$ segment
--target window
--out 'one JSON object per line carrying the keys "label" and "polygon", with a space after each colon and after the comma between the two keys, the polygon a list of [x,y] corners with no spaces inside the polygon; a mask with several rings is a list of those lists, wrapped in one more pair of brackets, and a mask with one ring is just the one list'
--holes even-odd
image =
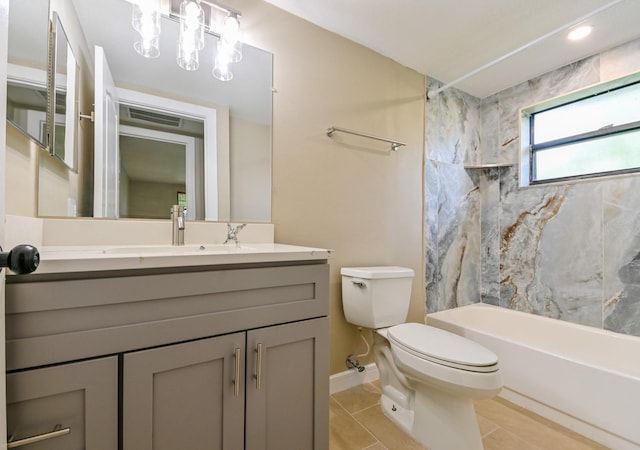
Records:
{"label": "window", "polygon": [[640,75],[618,80],[564,96],[523,110],[521,184],[527,185],[587,178],[640,171]]}
{"label": "window", "polygon": [[185,192],[177,192],[177,203],[180,207],[181,206],[187,207],[187,196]]}

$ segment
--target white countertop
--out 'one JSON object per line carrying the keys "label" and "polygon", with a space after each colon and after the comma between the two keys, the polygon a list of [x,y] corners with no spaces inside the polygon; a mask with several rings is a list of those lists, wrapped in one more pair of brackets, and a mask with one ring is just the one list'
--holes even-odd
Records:
{"label": "white countertop", "polygon": [[42,274],[142,269],[253,263],[259,263],[329,259],[332,250],[272,243],[262,244],[249,243],[237,245],[210,244],[178,246],[164,245],[137,245],[116,246],[112,245],[92,246],[79,246],[39,247],[40,265],[33,275]]}

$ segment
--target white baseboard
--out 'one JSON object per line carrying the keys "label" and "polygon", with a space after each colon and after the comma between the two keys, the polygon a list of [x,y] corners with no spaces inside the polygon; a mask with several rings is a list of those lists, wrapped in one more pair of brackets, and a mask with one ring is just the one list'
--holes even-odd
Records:
{"label": "white baseboard", "polygon": [[346,390],[359,385],[377,380],[379,377],[379,372],[375,363],[371,363],[365,366],[365,370],[362,372],[358,372],[354,369],[335,374],[330,376],[330,394]]}

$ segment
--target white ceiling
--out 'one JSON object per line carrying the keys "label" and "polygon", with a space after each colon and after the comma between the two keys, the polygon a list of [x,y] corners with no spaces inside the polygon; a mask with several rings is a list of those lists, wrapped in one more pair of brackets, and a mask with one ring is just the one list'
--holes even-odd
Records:
{"label": "white ceiling", "polygon": [[[524,46],[528,48],[459,83],[457,87],[475,96],[482,98],[567,64],[640,37],[640,0],[347,0],[320,0],[311,1],[289,0],[265,0],[270,3],[295,15],[361,44],[421,73],[449,83]],[[564,28],[586,21],[595,27],[589,38],[579,42],[568,42]],[[532,45],[528,44],[552,33],[552,35]],[[598,8],[603,11],[591,16]]]}

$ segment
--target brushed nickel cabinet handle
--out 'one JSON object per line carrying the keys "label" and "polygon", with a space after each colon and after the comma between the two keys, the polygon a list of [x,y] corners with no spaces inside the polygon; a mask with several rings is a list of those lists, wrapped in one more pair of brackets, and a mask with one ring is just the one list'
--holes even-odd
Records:
{"label": "brushed nickel cabinet handle", "polygon": [[236,348],[234,352],[235,362],[235,377],[233,382],[234,384],[234,394],[237,398],[238,397],[240,392],[240,371],[241,367],[240,354],[241,350],[240,348]]}
{"label": "brushed nickel cabinet handle", "polygon": [[47,440],[66,435],[70,433],[70,428],[68,427],[63,429],[61,425],[57,424],[54,428],[53,431],[15,441],[12,440],[13,436],[9,437],[9,441],[7,444],[7,448],[10,449]]}
{"label": "brushed nickel cabinet handle", "polygon": [[256,348],[257,356],[257,368],[255,377],[256,379],[256,387],[259,391],[261,388],[261,377],[262,355],[262,344],[258,343]]}

